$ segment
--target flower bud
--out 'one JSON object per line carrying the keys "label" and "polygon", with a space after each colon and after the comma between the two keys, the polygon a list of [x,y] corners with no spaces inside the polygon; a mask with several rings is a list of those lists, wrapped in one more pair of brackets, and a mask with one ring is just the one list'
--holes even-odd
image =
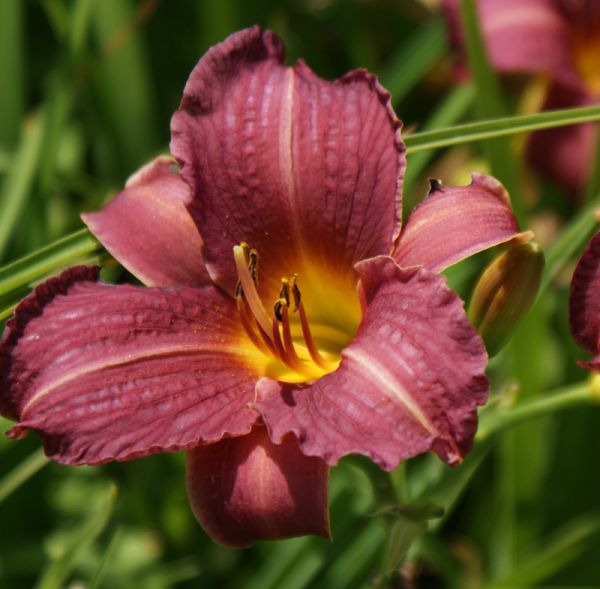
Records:
{"label": "flower bud", "polygon": [[501,254],[485,269],[473,291],[468,312],[471,322],[475,325],[483,339],[490,356],[495,355],[509,339],[514,330],[533,302],[539,288],[544,266],[544,256],[537,243],[529,242],[509,249]]}

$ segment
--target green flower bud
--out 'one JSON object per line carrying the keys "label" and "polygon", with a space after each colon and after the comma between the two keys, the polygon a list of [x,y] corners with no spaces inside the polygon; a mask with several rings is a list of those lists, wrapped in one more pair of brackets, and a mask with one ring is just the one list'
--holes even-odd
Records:
{"label": "green flower bud", "polygon": [[469,319],[475,325],[483,339],[490,356],[495,355],[505,344],[533,302],[539,288],[544,266],[544,256],[537,243],[529,242],[509,249],[501,254],[485,269],[473,291],[468,312]]}

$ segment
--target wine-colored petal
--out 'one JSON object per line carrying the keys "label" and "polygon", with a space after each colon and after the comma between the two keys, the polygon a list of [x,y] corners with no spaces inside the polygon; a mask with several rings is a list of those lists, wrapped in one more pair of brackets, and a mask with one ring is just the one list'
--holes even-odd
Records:
{"label": "wine-colored petal", "polygon": [[596,0],[552,0],[558,10],[570,25],[572,29],[582,35],[586,35],[597,34],[600,27],[600,3]]}
{"label": "wine-colored petal", "polygon": [[389,257],[379,257],[357,264],[366,300],[365,315],[355,339],[343,352],[339,369],[311,384],[295,385],[280,383],[265,378],[258,381],[256,407],[262,415],[275,442],[291,431],[296,435],[305,454],[319,456],[329,464],[335,464],[341,456],[352,453],[365,454],[386,470],[394,469],[401,460],[432,449],[450,464],[457,464],[470,448],[476,427],[476,406],[486,401],[488,384],[484,373],[487,357],[482,341],[466,317],[461,300],[445,285],[445,279],[422,268],[402,269]]}
{"label": "wine-colored petal", "polygon": [[[577,77],[571,51],[571,27],[567,18],[558,8],[556,0],[476,0],[476,6],[483,38],[491,64],[498,70],[504,72],[545,72],[567,81],[572,80]],[[449,24],[450,34],[454,45],[464,49],[464,36],[462,28],[460,12],[460,0],[443,0],[442,5]]]}
{"label": "wine-colored petal", "polygon": [[523,242],[529,241],[533,235],[529,232],[521,233],[511,208],[509,196],[503,186],[491,176],[473,173],[471,185],[444,187],[434,182],[431,191],[424,201],[413,211],[401,234],[393,255],[401,266],[422,265],[434,272],[438,272],[451,265],[482,250],[512,240]]}
{"label": "wine-colored petal", "polygon": [[20,420],[10,433],[11,437],[21,437],[27,428],[36,430],[42,438],[48,456],[60,462],[70,464],[93,463],[129,459],[155,452],[178,450],[248,432],[257,415],[246,406],[253,398],[256,374],[242,358],[247,354],[235,307],[228,297],[213,287],[164,289],[109,285],[97,281],[97,268],[76,267],[42,284],[18,306],[14,318],[8,322],[0,349],[0,409],[3,415]]}
{"label": "wine-colored petal", "polygon": [[600,354],[596,356],[596,357],[589,361],[578,361],[577,364],[583,368],[592,371],[596,372],[600,372]]}
{"label": "wine-colored petal", "polygon": [[328,467],[320,458],[304,456],[292,435],[285,436],[280,445],[272,444],[264,426],[256,426],[250,434],[195,448],[189,453],[186,472],[188,494],[193,512],[205,531],[217,542],[225,546],[240,548],[247,547],[260,540],[277,540],[301,535],[314,534],[330,538],[327,498]]}
{"label": "wine-colored petal", "polygon": [[282,41],[272,33],[256,27],[236,33],[212,49],[202,58],[188,79],[180,109],[172,118],[172,152],[181,163],[181,174],[193,188],[201,232],[205,243],[205,260],[210,274],[217,283],[231,292],[237,279],[231,253],[233,245],[245,240],[261,255],[261,290],[272,292],[279,290],[278,278],[298,271],[304,259],[314,264],[329,265],[335,272],[350,272],[355,261],[381,253],[388,253],[400,222],[400,193],[405,161],[405,149],[399,134],[401,125],[391,109],[389,94],[366,71],[353,71],[334,83],[321,80],[301,61],[291,68],[285,67]]}
{"label": "wine-colored petal", "polygon": [[173,159],[159,156],[129,179],[124,190],[99,212],[83,214],[82,218],[90,230],[116,259],[145,284],[151,286],[168,286],[181,284],[194,285],[208,284],[210,280],[203,261],[202,253],[203,243],[193,218],[185,207],[191,200],[190,189],[174,168]]}
{"label": "wine-colored petal", "polygon": [[571,282],[569,306],[569,316],[571,332],[576,342],[585,350],[595,355],[600,353],[600,233],[597,233],[592,239],[577,265]]}
{"label": "wine-colored petal", "polygon": [[[527,152],[528,159],[539,171],[565,190],[573,197],[580,196],[590,175],[598,137],[597,124],[585,123],[577,125],[564,126],[536,132],[531,135]],[[548,110],[591,105],[597,102],[579,87],[553,83],[549,89],[547,99],[543,107],[544,110]]]}

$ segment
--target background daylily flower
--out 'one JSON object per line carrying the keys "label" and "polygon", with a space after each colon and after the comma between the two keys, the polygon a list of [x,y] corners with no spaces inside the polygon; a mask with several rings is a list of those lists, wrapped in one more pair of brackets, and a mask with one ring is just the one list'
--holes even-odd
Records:
{"label": "background daylily flower", "polygon": [[[600,98],[600,5],[593,0],[477,0],[476,4],[483,36],[491,63],[499,72],[544,74],[548,80],[547,92],[543,105],[543,110],[583,106],[597,103]],[[590,123],[539,131],[532,135],[528,147],[528,157],[535,167],[574,196],[580,192],[590,174],[597,141],[597,125]],[[459,0],[443,0],[442,4],[449,23],[452,40],[459,48],[464,43],[460,17]]]}
{"label": "background daylily flower", "polygon": [[597,233],[591,240],[576,267],[571,284],[569,304],[569,316],[571,332],[577,344],[595,357],[591,360],[586,362],[578,362],[581,366],[590,370],[600,371],[600,233]]}
{"label": "background daylily flower", "polygon": [[187,481],[192,510],[210,535],[227,546],[247,546],[255,541],[311,533],[329,535],[326,492],[328,467],[349,453],[365,454],[387,471],[417,453],[432,450],[450,464],[458,464],[469,450],[476,427],[476,408],[487,398],[486,352],[460,301],[437,272],[472,254],[500,243],[527,241],[532,235],[520,232],[503,187],[492,178],[475,174],[469,187],[443,187],[437,183],[400,232],[401,186],[405,165],[405,150],[389,95],[369,72],[356,69],[333,83],[320,79],[302,62],[286,68],[282,43],[274,34],[256,27],[236,33],[207,52],[190,75],[179,111],[173,116],[171,149],[178,166],[161,157],[139,172],[106,208],[83,219],[108,250],[148,287],[104,284],[95,268],[75,267],[39,286],[19,306],[6,328],[0,351],[0,413],[18,422],[8,434],[16,439],[32,428],[41,436],[48,457],[65,464],[98,464],[168,451],[189,450]]}

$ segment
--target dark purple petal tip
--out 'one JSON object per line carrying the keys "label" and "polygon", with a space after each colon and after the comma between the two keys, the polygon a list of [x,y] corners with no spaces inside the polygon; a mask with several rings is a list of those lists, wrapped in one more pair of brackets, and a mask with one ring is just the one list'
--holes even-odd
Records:
{"label": "dark purple petal tip", "polygon": [[592,354],[597,355],[600,349],[600,233],[597,233],[591,240],[577,265],[572,278],[569,303],[569,316],[571,332],[575,340],[583,349]]}

